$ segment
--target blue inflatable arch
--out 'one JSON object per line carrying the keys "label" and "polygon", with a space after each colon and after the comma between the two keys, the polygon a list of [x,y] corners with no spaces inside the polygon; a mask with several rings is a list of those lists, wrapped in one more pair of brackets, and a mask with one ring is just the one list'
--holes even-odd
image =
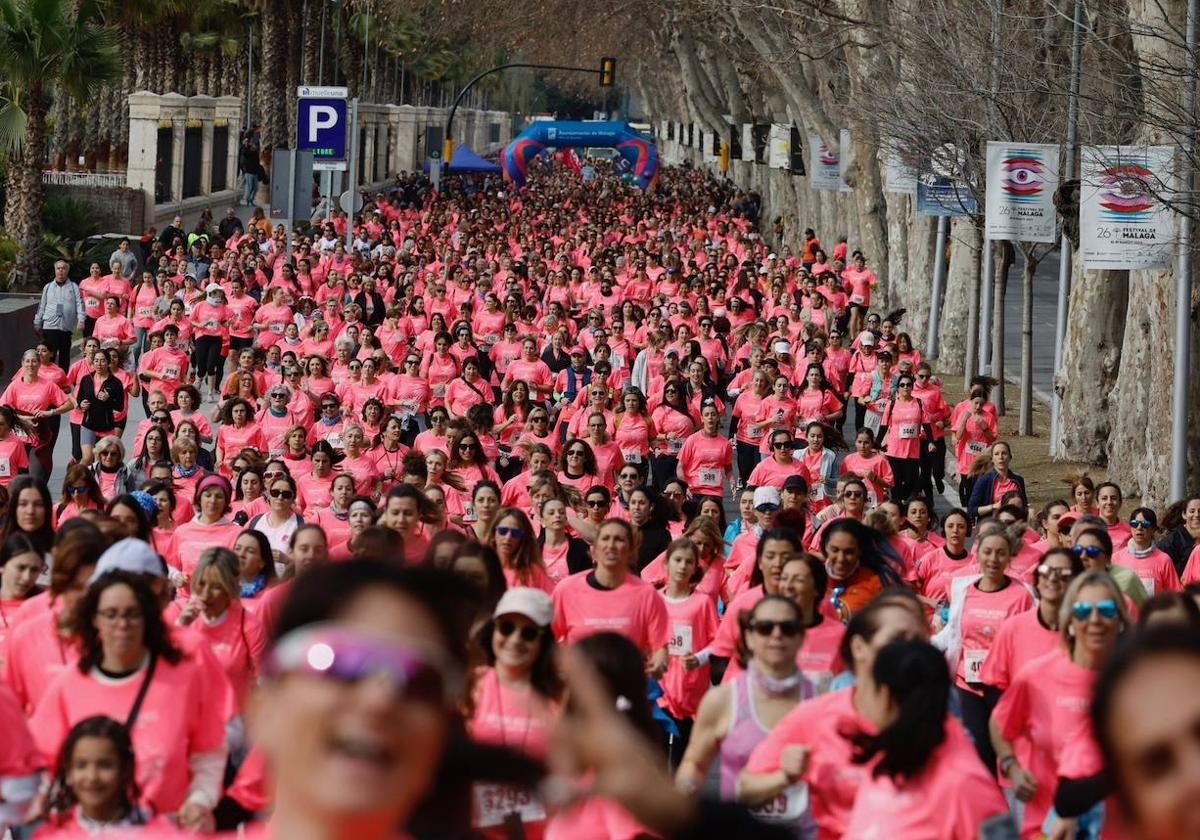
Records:
{"label": "blue inflatable arch", "polygon": [[525,185],[528,163],[545,148],[594,147],[613,147],[631,167],[632,173],[641,188],[648,191],[653,185],[659,171],[659,156],[655,146],[624,122],[537,121],[522,132],[505,148],[500,160],[505,179],[517,187]]}

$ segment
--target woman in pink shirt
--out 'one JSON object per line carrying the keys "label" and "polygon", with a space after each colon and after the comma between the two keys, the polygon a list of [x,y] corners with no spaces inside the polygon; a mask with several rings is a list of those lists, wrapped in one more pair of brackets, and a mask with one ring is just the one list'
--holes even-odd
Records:
{"label": "woman in pink shirt", "polygon": [[848,818],[845,836],[851,838],[887,837],[893,840],[972,840],[1012,825],[1006,801],[987,767],[981,764],[965,732],[947,710],[951,680],[944,660],[937,650],[923,642],[898,640],[881,649],[873,662],[873,688],[863,689],[866,725],[851,736],[854,763],[871,763],[871,773],[864,778]]}
{"label": "woman in pink shirt", "polygon": [[215,458],[219,468],[226,475],[232,475],[231,465],[237,454],[246,448],[253,448],[265,455],[269,450],[261,428],[254,418],[254,409],[250,402],[238,396],[229,401],[224,410],[223,423],[218,427]]}
{"label": "woman in pink shirt", "polygon": [[195,517],[190,521],[178,526],[174,532],[177,555],[174,564],[187,580],[191,578],[203,550],[214,545],[231,548],[241,530],[241,526],[227,518],[232,499],[231,483],[221,475],[209,474],[197,481],[194,498]]}
{"label": "woman in pink shirt", "polygon": [[433,351],[426,354],[419,373],[429,382],[431,389],[430,406],[444,406],[446,397],[448,383],[459,374],[459,364],[456,358],[448,351],[453,340],[448,332],[437,333],[433,343]]}
{"label": "woman in pink shirt", "polygon": [[266,648],[266,636],[260,620],[241,603],[240,565],[237,555],[227,548],[207,548],[201,555],[191,579],[191,597],[182,608],[176,621],[179,627],[190,627],[207,643],[229,680],[240,708],[261,667],[261,660]]}
{"label": "woman in pink shirt", "polygon": [[181,826],[196,830],[212,820],[212,811],[219,798],[226,757],[225,730],[221,705],[210,702],[203,670],[175,646],[163,621],[158,602],[142,575],[112,570],[91,585],[79,609],[81,653],[77,667],[63,671],[41,699],[31,719],[31,729],[47,761],[53,761],[72,726],[85,718],[118,710],[131,734],[138,767],[137,780],[148,804],[160,814],[177,814]]}
{"label": "woman in pink shirt", "polygon": [[896,380],[896,394],[884,411],[878,438],[891,466],[895,481],[893,492],[893,500],[904,501],[919,487],[922,453],[935,451],[929,417],[921,402],[912,396],[915,379],[911,373],[901,373]]}
{"label": "woman in pink shirt", "polygon": [[734,402],[732,415],[738,422],[735,438],[737,443],[737,462],[740,481],[743,485],[748,483],[750,474],[761,458],[759,450],[767,427],[759,421],[761,404],[770,392],[771,385],[765,370],[760,369],[754,373],[751,388],[741,393]]}
{"label": "woman in pink shirt", "polygon": [[1128,525],[1131,537],[1124,547],[1113,552],[1112,563],[1131,569],[1141,581],[1149,597],[1160,591],[1179,591],[1182,587],[1170,557],[1155,544],[1157,529],[1157,516],[1153,508],[1139,507],[1132,512]]}
{"label": "woman in pink shirt", "polygon": [[613,439],[621,451],[624,463],[634,465],[644,477],[648,475],[648,461],[650,453],[650,442],[659,436],[654,423],[647,411],[646,397],[639,391],[631,389],[624,393],[622,399],[623,411],[619,412],[614,420],[614,432]]}
{"label": "woman in pink shirt", "polygon": [[1112,655],[1123,632],[1131,626],[1122,593],[1106,572],[1086,571],[1074,578],[1064,597],[1059,620],[1060,646],[1028,662],[1016,675],[992,712],[990,731],[1000,772],[1011,781],[1017,797],[1026,803],[1022,836],[1037,836],[1053,802],[1062,757],[1090,705],[1096,678]]}
{"label": "woman in pink shirt", "polygon": [[75,400],[55,384],[39,376],[40,359],[36,350],[28,350],[22,355],[21,370],[0,396],[0,404],[12,407],[20,418],[33,425],[36,431],[27,440],[43,474],[48,477],[52,469],[52,455],[53,437],[50,429],[49,418],[65,414],[75,407]]}
{"label": "woman in pink shirt", "polygon": [[23,431],[27,439],[34,429],[15,413],[13,408],[7,405],[0,405],[0,487],[8,488],[16,476],[27,473],[30,465],[25,440],[18,437],[15,432],[18,428]]}
{"label": "woman in pink shirt", "polygon": [[989,706],[984,696],[981,673],[996,635],[1006,621],[1033,606],[1033,597],[1024,584],[1008,575],[1009,566],[1020,539],[997,522],[982,525],[974,547],[979,559],[980,574],[957,577],[950,584],[950,609],[947,624],[933,641],[947,652],[947,658],[954,668],[956,685],[962,707],[964,724],[975,738],[981,758],[989,768],[996,759],[986,735]]}
{"label": "woman in pink shirt", "polygon": [[18,621],[17,612],[28,598],[38,593],[37,580],[47,566],[44,556],[26,534],[14,533],[5,540],[0,551],[0,672],[2,674],[4,642],[17,625]]}
{"label": "woman in pink shirt", "polygon": [[[476,636],[487,664],[473,675],[468,708],[468,732],[480,743],[506,746],[532,758],[545,761],[549,754],[553,729],[561,713],[563,688],[555,663],[555,641],[548,629],[554,613],[550,596],[538,589],[518,587],[508,589]],[[535,840],[544,836],[547,813],[541,798],[532,791],[496,783],[474,785],[472,824],[489,840],[504,840],[513,829],[514,814],[523,836]]]}
{"label": "woman in pink shirt", "polygon": [[678,475],[686,482],[694,495],[723,498],[727,482],[732,475],[733,461],[733,450],[728,438],[719,433],[720,414],[714,401],[706,399],[701,410],[702,429],[688,437],[678,456]]}
{"label": "woman in pink shirt", "polygon": [[533,524],[523,511],[515,507],[505,507],[498,510],[489,528],[490,533],[487,542],[496,549],[507,582],[510,587],[533,587],[549,594],[554,588],[554,582],[548,575],[542,561],[540,543],[535,533]]}
{"label": "woman in pink shirt", "polygon": [[668,645],[669,667],[661,682],[663,694],[658,703],[683,730],[689,729],[705,693],[711,685],[711,669],[707,662],[701,663],[696,654],[706,649],[715,636],[719,623],[714,592],[698,587],[695,580],[699,567],[699,549],[691,539],[684,537],[671,541],[665,553],[664,573],[667,581],[661,595],[666,605],[671,628],[671,639]]}
{"label": "woman in pink shirt", "polygon": [[124,302],[116,296],[110,295],[105,298],[105,310],[103,315],[97,319],[93,332],[93,336],[100,341],[102,348],[116,347],[124,353],[135,344],[137,338],[133,325],[128,318],[120,313]]}

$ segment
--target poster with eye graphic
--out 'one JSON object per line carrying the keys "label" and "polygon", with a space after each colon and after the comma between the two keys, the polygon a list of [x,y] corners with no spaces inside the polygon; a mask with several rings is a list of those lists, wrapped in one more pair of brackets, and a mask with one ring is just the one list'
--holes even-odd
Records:
{"label": "poster with eye graphic", "polygon": [[1171,265],[1176,250],[1174,213],[1168,205],[1177,188],[1175,146],[1086,146],[1081,149],[1080,217],[1080,253],[1084,268],[1090,270],[1132,270],[1166,268]]}
{"label": "poster with eye graphic", "polygon": [[988,239],[1051,243],[1056,241],[1056,209],[1053,201],[1059,178],[1059,146],[1055,144],[1037,144],[998,142],[987,143],[986,165],[985,234]]}

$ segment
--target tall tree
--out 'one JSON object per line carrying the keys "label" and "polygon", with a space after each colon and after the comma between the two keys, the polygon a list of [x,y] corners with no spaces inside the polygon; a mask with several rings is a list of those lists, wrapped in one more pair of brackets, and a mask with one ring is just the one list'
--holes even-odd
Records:
{"label": "tall tree", "polygon": [[121,76],[117,31],[101,23],[99,5],[93,0],[0,0],[0,73],[4,93],[0,97],[0,140],[10,151],[4,224],[20,246],[16,262],[17,279],[32,284],[40,279],[42,182],[41,170],[45,160],[46,120],[53,94],[87,99],[96,95],[104,84]]}

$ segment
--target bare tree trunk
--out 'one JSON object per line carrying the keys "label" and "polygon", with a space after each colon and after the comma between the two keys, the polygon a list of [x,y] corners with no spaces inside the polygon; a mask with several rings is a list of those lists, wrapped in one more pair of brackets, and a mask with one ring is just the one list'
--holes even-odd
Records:
{"label": "bare tree trunk", "polygon": [[1005,330],[1006,322],[1004,308],[1005,304],[1007,280],[1013,263],[1013,249],[1011,243],[1005,241],[994,246],[998,252],[994,263],[996,276],[993,285],[992,365],[992,376],[997,382],[992,394],[992,402],[996,405],[999,416],[1006,416],[1005,343]]}
{"label": "bare tree trunk", "polygon": [[[951,260],[947,271],[945,293],[941,306],[941,315],[939,333],[939,368],[948,373],[961,373],[965,365],[966,331],[970,292],[974,286],[979,264],[979,250],[981,246],[981,230],[970,217],[953,217],[950,232]],[[918,320],[927,316],[927,311],[915,315]],[[943,255],[935,255],[936,260]]]}

